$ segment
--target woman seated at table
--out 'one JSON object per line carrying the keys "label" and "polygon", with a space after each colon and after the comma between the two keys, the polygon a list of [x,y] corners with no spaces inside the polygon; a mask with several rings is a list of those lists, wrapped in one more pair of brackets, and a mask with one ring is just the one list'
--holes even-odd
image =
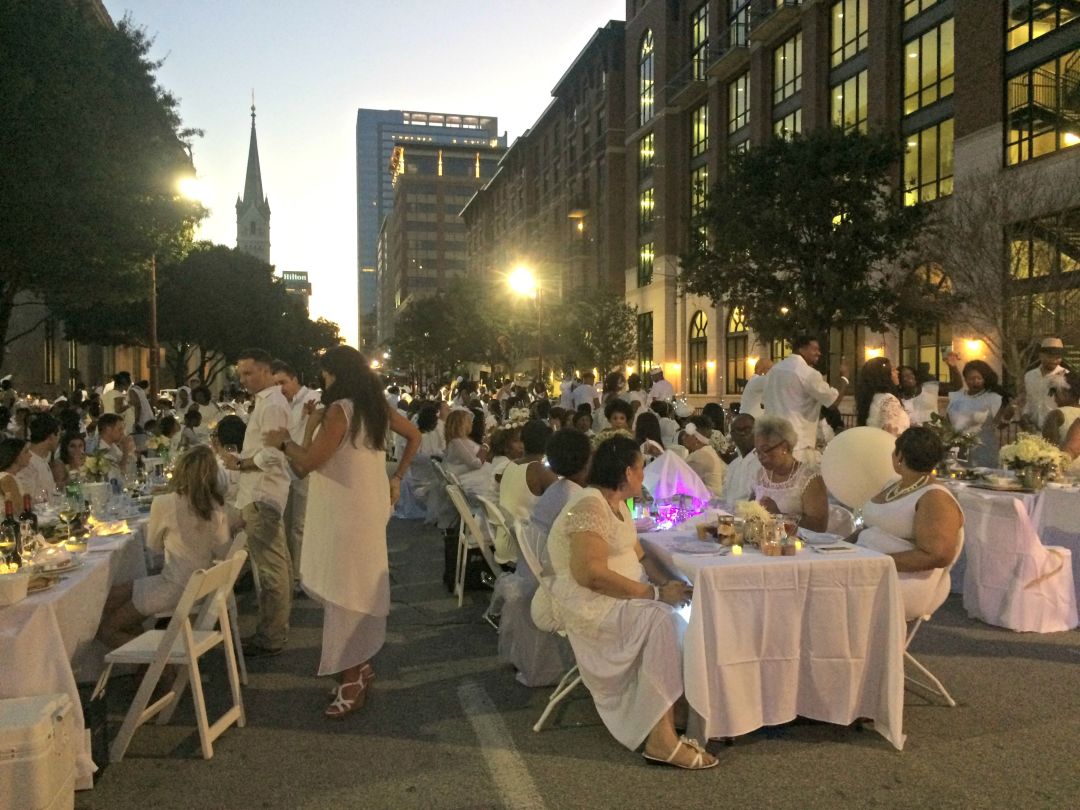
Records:
{"label": "woman seated at table", "polygon": [[635,439],[639,446],[640,452],[649,460],[662,455],[664,451],[664,446],[662,440],[659,418],[652,410],[640,411],[634,423]]}
{"label": "woman seated at table", "polygon": [[723,491],[724,476],[727,466],[711,444],[712,422],[703,415],[690,418],[680,436],[680,443],[688,451],[687,463],[701,479],[713,496],[720,497]]}
{"label": "woman seated at table", "polygon": [[1056,408],[1048,413],[1043,426],[1043,437],[1048,441],[1064,449],[1069,432],[1074,422],[1080,419],[1080,373],[1073,371],[1066,371],[1055,385],[1053,392]]}
{"label": "woman seated at table", "polygon": [[813,531],[826,532],[828,523],[828,502],[826,489],[817,466],[796,460],[792,452],[797,442],[797,434],[789,421],[778,417],[762,416],[756,419],[754,426],[754,440],[756,453],[761,465],[752,485],[753,498],[773,514],[797,515],[799,525]]}
{"label": "woman seated at table", "polygon": [[911,418],[898,397],[899,372],[886,357],[877,357],[869,360],[864,364],[857,383],[856,400],[858,425],[876,427],[897,436],[910,426]]}
{"label": "woman seated at table", "polygon": [[0,441],[0,506],[6,501],[11,501],[17,512],[21,511],[22,503],[22,495],[15,476],[30,464],[30,451],[28,442],[18,438],[7,438]]}
{"label": "woman seated at table", "polygon": [[451,412],[447,417],[444,429],[446,448],[444,456],[444,463],[449,471],[456,475],[461,475],[481,468],[488,460],[489,448],[473,440],[470,436],[473,429],[474,417],[472,411],[459,409]]}
{"label": "woman seated at table", "polygon": [[114,586],[109,593],[98,632],[98,639],[112,650],[139,635],[146,618],[175,608],[192,574],[197,570],[207,568],[215,558],[220,559],[227,551],[230,539],[224,506],[225,481],[212,450],[206,446],[196,446],[177,461],[172,480],[172,491],[153,499],[146,536],[147,549],[164,553],[164,565],[160,574]]}
{"label": "woman seated at table", "polygon": [[644,756],[649,760],[691,770],[713,767],[718,761],[696,743],[676,735],[672,708],[683,692],[680,646],[686,623],[674,608],[690,601],[691,589],[681,580],[665,581],[644,558],[625,499],[640,496],[645,464],[635,440],[617,435],[597,446],[588,477],[589,486],[571,500],[552,526],[547,546],[555,576],[551,591],[555,615],[561,620],[573,648],[581,676],[606,727],[618,741],[633,751],[644,742]]}
{"label": "woman seated at table", "polygon": [[79,433],[65,433],[62,437],[59,447],[59,459],[53,463],[52,468],[54,480],[58,486],[65,487],[73,474],[79,473],[86,459],[85,444],[85,438]]}
{"label": "woman seated at table", "polygon": [[505,427],[497,427],[491,433],[490,448],[492,472],[496,481],[500,486],[507,467],[522,457],[526,453],[522,439],[522,430],[520,425],[510,425]]}
{"label": "woman seated at table", "polygon": [[900,478],[872,498],[862,509],[865,528],[851,536],[848,540],[890,555],[898,572],[908,621],[916,618],[924,612],[939,583],[940,578],[959,553],[960,534],[964,521],[961,508],[949,490],[935,480],[932,471],[944,456],[944,448],[937,434],[927,427],[910,427],[897,438],[892,458],[893,467]]}

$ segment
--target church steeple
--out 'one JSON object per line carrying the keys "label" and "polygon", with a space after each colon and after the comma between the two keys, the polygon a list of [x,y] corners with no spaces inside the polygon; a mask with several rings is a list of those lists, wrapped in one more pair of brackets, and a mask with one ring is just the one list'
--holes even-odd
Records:
{"label": "church steeple", "polygon": [[251,126],[248,158],[243,197],[238,197],[236,202],[237,224],[237,248],[268,263],[270,243],[269,238],[270,208],[263,189],[256,133],[254,96],[251,107]]}

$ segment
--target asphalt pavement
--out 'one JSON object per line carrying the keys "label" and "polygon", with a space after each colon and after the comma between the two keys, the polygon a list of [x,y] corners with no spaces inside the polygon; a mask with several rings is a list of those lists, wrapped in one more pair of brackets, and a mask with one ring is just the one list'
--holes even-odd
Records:
{"label": "asphalt pavement", "polygon": [[[488,593],[470,593],[461,609],[442,584],[442,536],[417,521],[392,521],[389,534],[393,603],[386,646],[375,660],[376,680],[365,708],[337,723],[322,719],[329,682],[316,677],[322,612],[310,599],[296,601],[289,649],[279,657],[249,663],[250,683],[244,692],[248,726],[229,729],[216,743],[212,760],[203,761],[188,699],[168,726],[142,726],[123,762],[107,766],[94,789],[76,794],[77,808],[416,808],[420,810],[483,808],[677,808],[751,804],[772,808],[1070,808],[1080,804],[1080,632],[1041,635],[1012,633],[968,619],[958,597],[952,596],[916,640],[914,652],[946,683],[959,703],[955,709],[934,705],[909,691],[905,707],[906,747],[899,753],[872,730],[803,723],[759,731],[717,748],[720,767],[696,774],[651,766],[616,743],[604,729],[585,690],[579,689],[541,734],[531,730],[551,690],[522,687],[496,655],[497,633],[481,617]],[[228,691],[220,660],[212,660],[205,678],[212,719]],[[241,626],[249,633],[254,624],[254,602],[241,598]],[[123,682],[111,697],[117,722],[125,706]]]}

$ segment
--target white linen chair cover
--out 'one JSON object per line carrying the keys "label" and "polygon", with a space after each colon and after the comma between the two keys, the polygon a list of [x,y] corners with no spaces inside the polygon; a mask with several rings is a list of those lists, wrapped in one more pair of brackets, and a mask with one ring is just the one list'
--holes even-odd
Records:
{"label": "white linen chair cover", "polygon": [[965,540],[965,532],[963,526],[959,532],[957,552],[949,565],[942,571],[935,588],[927,597],[925,604],[921,605],[908,604],[905,600],[905,615],[915,617],[906,638],[904,657],[906,662],[911,664],[929,683],[905,674],[905,678],[907,682],[934,696],[941,697],[949,707],[956,707],[956,702],[940,680],[923,664],[910,653],[910,647],[912,642],[923,623],[930,620],[932,616],[948,597],[951,587],[951,572],[962,552]]}
{"label": "white linen chair cover", "polygon": [[[210,759],[213,755],[213,741],[233,724],[242,727],[246,724],[227,600],[248,553],[240,550],[236,555],[205,570],[196,571],[190,578],[167,628],[163,630],[149,630],[105,656],[106,666],[94,690],[94,698],[103,692],[114,664],[140,664],[149,666],[122,724],[110,748],[110,763],[121,761],[137,728],[157,715],[159,724],[168,723],[186,688],[190,683],[203,758]],[[198,659],[219,644],[223,647],[232,700],[231,707],[211,725],[208,720]],[[175,682],[165,695],[150,704],[151,697],[167,664],[182,668]],[[193,623],[190,615],[201,600],[202,605]]]}
{"label": "white linen chair cover", "polygon": [[544,574],[540,554],[542,531],[531,523],[515,521],[515,531],[522,557],[540,584],[533,597],[530,612],[536,628],[554,634],[564,643],[562,649],[572,663],[549,696],[546,706],[533,728],[534,732],[540,732],[556,707],[571,694],[576,687],[583,682],[569,644],[565,640],[565,634],[558,619],[550,591],[550,576]]}
{"label": "white linen chair cover", "polygon": [[1042,545],[1022,502],[1017,499],[986,496],[968,489],[960,497],[967,528],[967,546],[963,604],[969,615],[990,624],[1014,630],[1043,633],[1065,631],[1076,627],[1078,623],[1076,593],[1073,581],[1071,554],[1068,549]]}
{"label": "white linen chair cover", "polygon": [[426,502],[428,520],[433,521],[440,530],[447,530],[453,526],[458,517],[456,508],[447,494],[446,487],[452,485],[457,485],[456,477],[451,473],[438,461],[432,460],[431,465],[436,474],[436,479],[428,490]]}
{"label": "white linen chair cover", "polygon": [[485,531],[486,521],[482,524],[473,513],[462,490],[459,486],[453,484],[446,486],[446,492],[457,512],[460,520],[454,591],[458,598],[458,606],[462,607],[464,599],[464,583],[468,551],[475,548],[479,550],[496,581],[505,573],[495,560],[493,542],[489,532]]}
{"label": "white linen chair cover", "polygon": [[414,457],[412,462],[401,482],[399,499],[394,508],[394,517],[405,519],[424,519],[428,518],[427,497],[428,490],[436,480],[436,474],[432,466],[432,460],[429,455],[418,453]]}
{"label": "white linen chair cover", "polygon": [[645,467],[644,485],[655,500],[667,499],[681,494],[690,496],[699,501],[708,502],[712,496],[700,477],[683,458],[675,454],[669,449]]}

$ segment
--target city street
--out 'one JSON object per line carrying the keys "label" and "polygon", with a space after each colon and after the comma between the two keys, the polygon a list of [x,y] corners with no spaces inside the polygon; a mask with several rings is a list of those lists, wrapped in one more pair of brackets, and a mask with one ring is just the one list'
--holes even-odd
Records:
{"label": "city street", "polygon": [[[442,585],[442,542],[436,531],[417,522],[393,521],[390,528],[393,604],[387,645],[376,659],[377,680],[367,706],[338,724],[322,720],[328,684],[313,677],[318,657],[320,611],[309,599],[295,603],[290,647],[283,656],[250,664],[251,682],[244,692],[248,726],[229,730],[216,742],[213,760],[201,760],[189,700],[170,725],[140,728],[124,761],[108,767],[93,791],[76,794],[78,808],[455,808],[698,807],[751,803],[771,807],[1068,807],[1076,801],[1075,749],[1080,735],[1080,656],[1075,633],[1041,635],[1013,633],[967,620],[958,597],[952,596],[916,642],[917,655],[947,684],[960,704],[955,710],[930,705],[908,692],[905,712],[906,748],[898,753],[875,732],[805,723],[754,733],[718,749],[720,767],[699,774],[646,766],[640,756],[622,749],[605,730],[582,689],[541,734],[531,731],[550,690],[524,688],[496,658],[496,634],[480,617],[488,594],[473,593],[460,610]],[[207,678],[211,713],[226,691],[216,660]],[[241,599],[242,627],[249,632],[254,619],[250,594]],[[113,714],[124,706],[118,694]]]}

